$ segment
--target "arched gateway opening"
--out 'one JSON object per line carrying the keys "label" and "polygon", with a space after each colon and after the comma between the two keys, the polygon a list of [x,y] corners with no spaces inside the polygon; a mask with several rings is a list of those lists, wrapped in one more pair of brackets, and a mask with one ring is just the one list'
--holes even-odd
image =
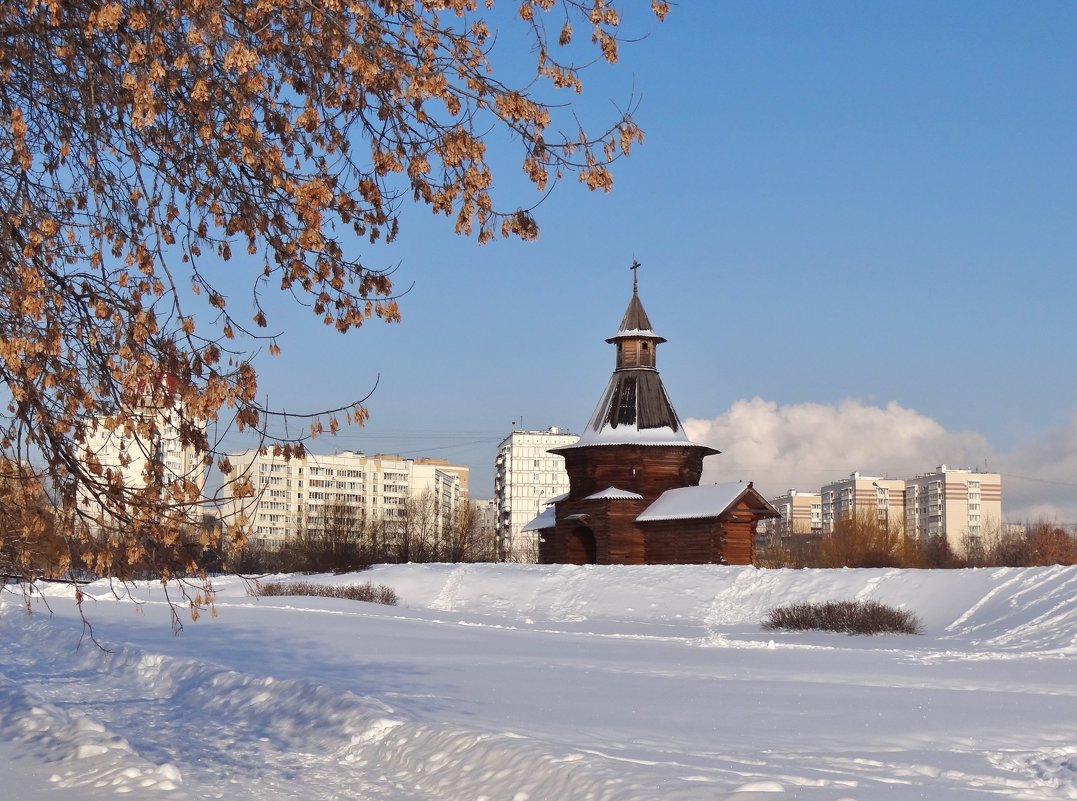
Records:
{"label": "arched gateway opening", "polygon": [[588,527],[580,524],[570,532],[566,539],[566,552],[567,562],[571,564],[597,564],[597,547],[594,532]]}

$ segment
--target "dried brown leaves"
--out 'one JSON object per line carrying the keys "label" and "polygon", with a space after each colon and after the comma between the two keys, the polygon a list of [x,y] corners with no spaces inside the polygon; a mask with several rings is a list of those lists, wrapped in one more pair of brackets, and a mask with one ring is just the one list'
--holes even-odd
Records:
{"label": "dried brown leaves", "polygon": [[[507,130],[522,146],[522,169],[538,190],[570,171],[592,189],[610,190],[610,165],[643,136],[627,113],[600,135],[552,131],[551,107],[528,87],[502,84],[488,60],[493,35],[477,0],[174,0],[166,5],[145,0],[32,0],[0,6],[0,281],[8,301],[0,312],[0,374],[12,398],[0,437],[4,456],[14,463],[29,453],[40,459],[64,511],[69,542],[82,539],[96,571],[123,574],[145,564],[173,574],[196,567],[187,554],[205,464],[213,463],[217,445],[206,436],[206,424],[231,414],[239,427],[265,431],[265,411],[256,403],[257,377],[237,336],[257,338],[270,321],[259,300],[264,289],[287,289],[334,329],[345,332],[373,319],[400,320],[390,277],[352,257],[356,240],[393,241],[405,196],[455,219],[456,230],[484,242],[496,235],[534,238],[539,228],[529,211],[496,208],[485,138],[491,129]],[[523,0],[517,12],[535,42],[537,74],[551,87],[580,91],[580,70],[555,58],[542,20],[555,12],[555,48],[574,46],[574,21],[607,61],[616,61],[619,14],[610,0]],[[238,251],[253,265],[254,312],[241,314],[214,283],[213,274]],[[167,470],[158,451],[166,427],[180,449],[197,457],[181,475]],[[130,442],[126,464],[106,465],[95,454],[104,431]],[[312,432],[339,426],[330,416],[313,421]],[[202,309],[186,309],[192,292],[207,302]],[[656,0],[651,9],[661,19],[669,6]]]}

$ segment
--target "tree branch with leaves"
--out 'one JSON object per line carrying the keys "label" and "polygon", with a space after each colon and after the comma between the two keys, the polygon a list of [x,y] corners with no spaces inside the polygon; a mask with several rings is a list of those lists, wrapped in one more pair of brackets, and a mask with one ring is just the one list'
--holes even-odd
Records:
{"label": "tree branch with leaves", "polygon": [[[492,4],[467,0],[116,0],[29,0],[0,7],[0,280],[8,301],[0,311],[0,375],[11,398],[0,434],[0,455],[16,464],[34,463],[63,509],[67,535],[96,551],[95,568],[105,574],[153,555],[166,577],[196,568],[178,542],[205,490],[196,473],[170,476],[157,452],[162,414],[173,421],[180,444],[196,453],[203,469],[224,456],[206,427],[227,422],[240,430],[267,431],[251,355],[263,344],[279,353],[263,300],[271,292],[287,292],[330,327],[345,333],[375,319],[398,321],[400,313],[390,274],[355,256],[357,243],[397,240],[403,203],[415,203],[454,220],[455,231],[484,243],[496,236],[535,238],[539,229],[532,212],[520,204],[501,209],[495,202],[487,138],[507,133],[517,149],[519,165],[539,194],[567,175],[607,192],[612,184],[611,164],[644,138],[629,110],[595,133],[571,123],[573,97],[581,91],[583,72],[570,60],[576,28],[589,31],[596,59],[617,61],[620,13],[610,0],[522,0],[512,15],[533,44],[535,74],[519,86],[501,78],[493,63]],[[140,444],[141,481],[124,480],[124,470],[100,462],[92,446],[102,430]],[[228,296],[221,286],[227,270],[250,279],[250,308]],[[262,444],[292,456],[303,452],[303,438]],[[118,537],[90,543],[92,529],[107,517]],[[356,402],[340,416],[361,423],[367,410]],[[661,20],[669,6],[655,0],[651,10]]]}

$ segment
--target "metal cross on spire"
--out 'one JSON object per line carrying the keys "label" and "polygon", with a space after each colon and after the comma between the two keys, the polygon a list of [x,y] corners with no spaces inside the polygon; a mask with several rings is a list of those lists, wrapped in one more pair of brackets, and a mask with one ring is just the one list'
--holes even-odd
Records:
{"label": "metal cross on spire", "polygon": [[638,289],[638,269],[642,266],[635,258],[630,268],[633,272],[633,293],[637,295]]}

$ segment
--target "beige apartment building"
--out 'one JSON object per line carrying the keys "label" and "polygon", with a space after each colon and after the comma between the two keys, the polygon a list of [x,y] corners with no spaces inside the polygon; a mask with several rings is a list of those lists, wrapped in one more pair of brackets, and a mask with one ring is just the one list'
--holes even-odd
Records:
{"label": "beige apartment building", "polygon": [[409,502],[421,499],[428,493],[434,507],[437,527],[447,526],[466,499],[469,468],[434,459],[414,459],[382,454],[369,455],[356,451],[343,451],[332,454],[307,454],[304,458],[287,460],[279,456],[250,449],[241,453],[228,455],[232,468],[225,476],[225,495],[229,494],[243,476],[253,484],[254,495],[226,501],[220,513],[226,523],[245,521],[250,542],[266,548],[279,548],[302,527],[316,530],[324,526],[328,516],[344,512],[357,518],[391,524],[406,517]]}
{"label": "beige apartment building", "polygon": [[[85,445],[85,451],[93,456],[104,470],[110,470],[121,475],[125,487],[139,488],[146,487],[146,469],[151,460],[159,461],[163,469],[163,489],[167,492],[169,487],[191,481],[204,492],[207,473],[202,457],[190,446],[181,443],[179,430],[182,414],[181,406],[174,404],[159,409],[148,405],[128,411],[128,417],[142,423],[152,423],[153,434],[147,437],[125,432],[122,427],[110,431],[104,427],[104,418],[99,419],[89,429]],[[111,522],[96,499],[84,490],[80,490],[78,503],[80,514],[107,527]],[[195,502],[186,513],[192,523],[200,522],[204,509],[201,502]],[[96,522],[91,528],[98,528]]]}
{"label": "beige apartment building", "polygon": [[544,430],[515,430],[499,444],[495,464],[495,501],[497,509],[497,538],[499,558],[523,562],[536,562],[538,557],[538,533],[534,531],[523,531],[524,526],[535,518],[544,510],[551,499],[569,492],[569,482],[563,457],[547,452],[551,448],[574,444],[580,436],[565,432],[555,426]]}
{"label": "beige apartment building", "polygon": [[970,469],[956,469],[941,464],[934,472],[917,476],[905,481],[905,525],[907,534],[921,540],[945,535],[952,551],[966,554],[969,549],[977,547],[985,534],[999,527],[1002,521],[1001,496],[1001,476],[997,473],[977,472]]}
{"label": "beige apartment building", "polygon": [[[831,533],[837,520],[854,516],[865,510],[873,510],[880,521],[899,522],[908,536],[921,540],[944,536],[955,553],[967,553],[969,549],[977,547],[984,536],[1002,526],[1002,498],[1000,474],[961,469],[940,465],[935,471],[904,480],[888,479],[854,473],[849,478],[823,486],[820,490],[822,533]],[[781,512],[780,498],[773,501]]]}
{"label": "beige apartment building", "polygon": [[761,525],[764,533],[771,537],[787,537],[793,535],[805,535],[820,534],[822,530],[822,497],[820,492],[805,492],[791,489],[786,493],[768,500],[782,516],[777,519],[766,520]]}
{"label": "beige apartment building", "polygon": [[878,476],[869,476],[854,472],[848,478],[825,485],[821,489],[821,530],[824,534],[833,532],[837,520],[854,517],[861,513],[870,512],[882,523],[902,523],[905,507],[905,481],[901,479],[891,479]]}

